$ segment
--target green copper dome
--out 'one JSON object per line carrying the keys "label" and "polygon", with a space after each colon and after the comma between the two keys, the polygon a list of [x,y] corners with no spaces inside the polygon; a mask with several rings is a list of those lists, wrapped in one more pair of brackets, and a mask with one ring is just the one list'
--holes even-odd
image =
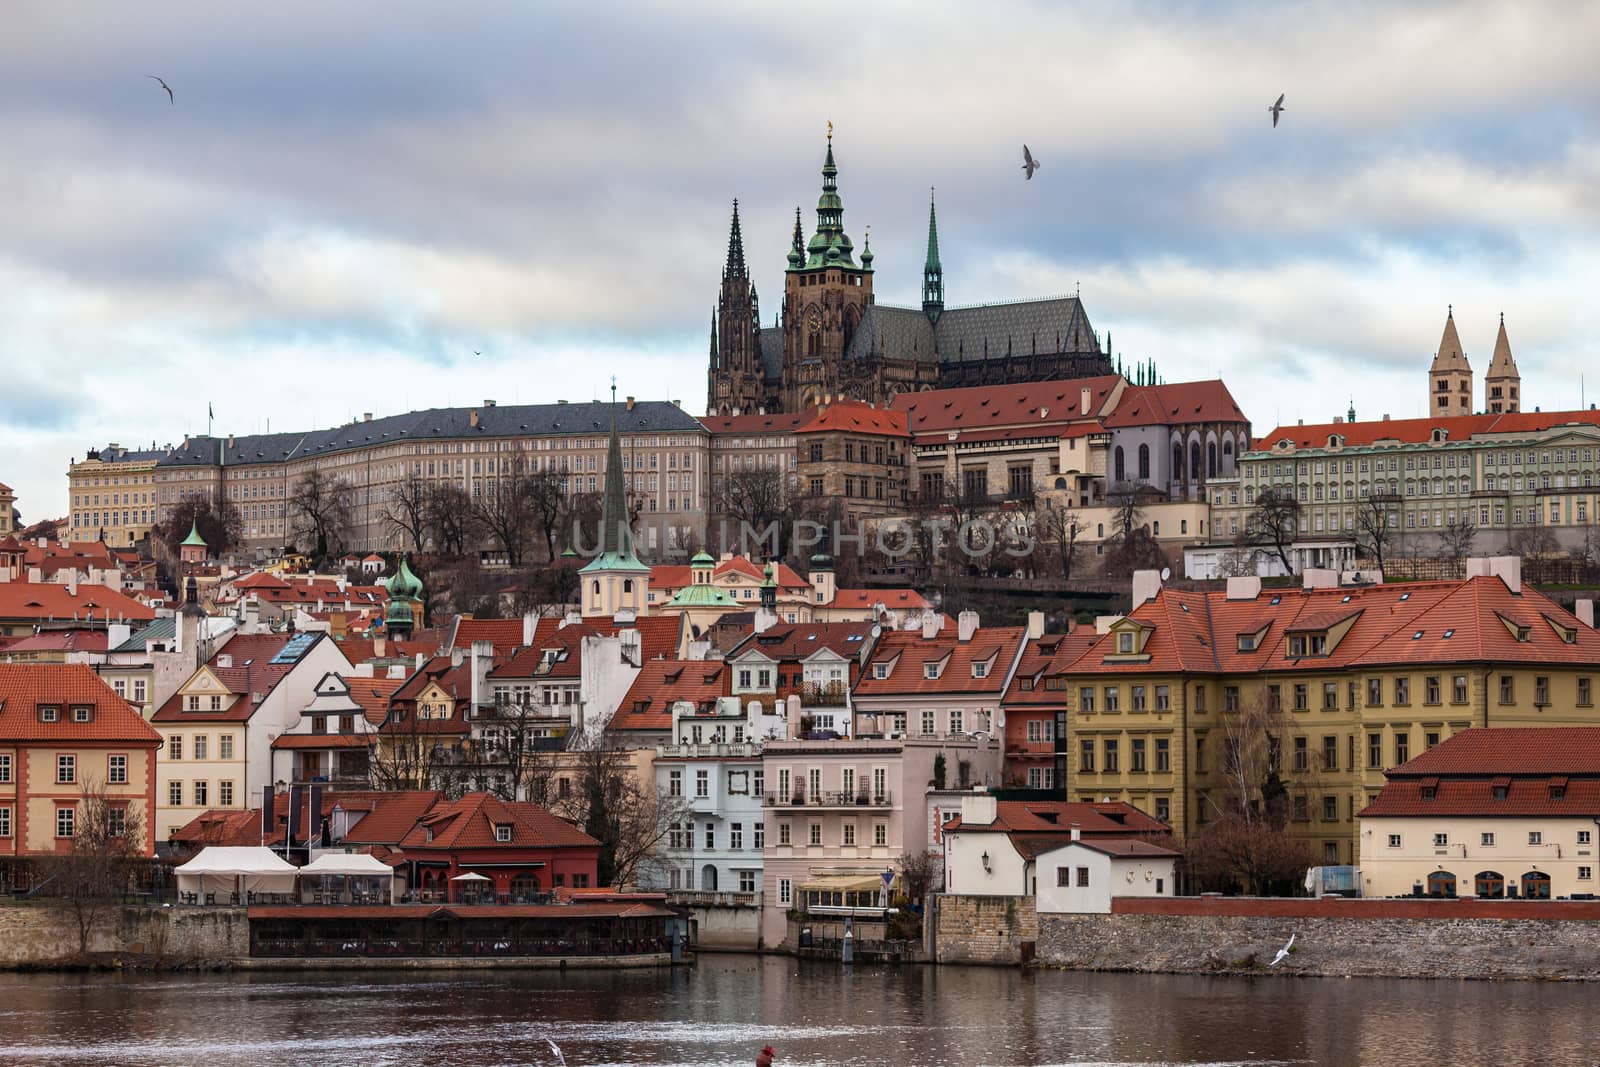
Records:
{"label": "green copper dome", "polygon": [[710,554],[701,549],[691,560],[691,565],[698,567],[714,565],[716,560]]}
{"label": "green copper dome", "polygon": [[400,599],[414,600],[420,599],[423,589],[422,583],[410,570],[407,558],[402,556],[399,569],[395,575],[390,578],[387,584],[387,591],[391,602]]}
{"label": "green copper dome", "polygon": [[667,607],[702,607],[737,608],[738,604],[727,591],[712,585],[698,584],[687,586],[677,591],[668,603]]}
{"label": "green copper dome", "polygon": [[192,522],[191,533],[181,542],[181,546],[192,546],[207,547],[207,543],[198,533],[197,524]]}

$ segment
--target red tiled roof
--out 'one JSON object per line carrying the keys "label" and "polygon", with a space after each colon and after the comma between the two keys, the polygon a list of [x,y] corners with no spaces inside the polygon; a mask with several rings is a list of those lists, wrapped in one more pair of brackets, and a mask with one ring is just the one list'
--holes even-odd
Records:
{"label": "red tiled roof", "polygon": [[335,905],[251,906],[248,914],[251,919],[340,919],[363,920],[421,919],[446,914],[467,918],[507,919],[542,918],[565,920],[592,918],[671,918],[677,913],[663,907],[645,902],[631,903],[586,902],[565,904],[531,905],[402,904],[369,906]]}
{"label": "red tiled roof", "polygon": [[792,433],[797,427],[810,418],[811,414],[809,410],[795,413],[749,414],[734,416],[704,416],[699,419],[700,423],[713,434],[773,434]]}
{"label": "red tiled roof", "polygon": [[1429,443],[1436,428],[1446,431],[1449,441],[1461,441],[1481,435],[1537,433],[1565,425],[1600,425],[1600,411],[1587,410],[1514,413],[1316,424],[1278,427],[1257,441],[1254,447],[1258,450],[1272,449],[1282,441],[1298,447],[1325,448],[1331,435],[1342,437],[1346,447],[1365,446],[1391,440],[1401,443]]}
{"label": "red tiled roof", "polygon": [[1163,835],[1172,832],[1168,825],[1126,802],[998,801],[995,822],[985,825],[964,826],[959,814],[945,824],[945,831],[990,832],[1030,835],[1056,835],[1068,839],[1076,822],[1083,837],[1113,836],[1124,837],[1144,834]]}
{"label": "red tiled roof", "polygon": [[405,679],[346,677],[351,697],[362,709],[365,719],[373,726],[381,725],[387,715],[390,698],[404,683]]}
{"label": "red tiled roof", "polygon": [[823,623],[780,623],[760,634],[753,634],[727,653],[730,661],[752,650],[778,662],[801,661],[824,647],[850,660],[857,659],[874,624],[868,621]]}
{"label": "red tiled roof", "polygon": [[700,708],[724,695],[726,665],[717,661],[662,659],[645,662],[607,727],[607,731],[648,730],[669,730],[671,726],[671,708],[678,701],[686,701]]}
{"label": "red tiled roof", "polygon": [[184,693],[176,692],[152,715],[152,722],[232,722],[249,720],[259,702],[254,700],[254,694],[260,694],[264,700],[297,663],[275,664],[270,661],[297,635],[281,633],[277,634],[236,634],[207,662],[206,667],[229,692],[241,697],[222,710],[186,710]]}
{"label": "red tiled roof", "polygon": [[[1526,585],[1515,595],[1499,577],[1486,576],[1456,581],[1398,583],[1322,589],[1266,589],[1252,600],[1229,600],[1224,592],[1164,590],[1129,616],[1149,631],[1143,658],[1119,660],[1112,640],[1097,640],[1081,657],[1061,669],[1066,673],[1258,673],[1329,670],[1351,666],[1425,662],[1590,664],[1600,662],[1600,634],[1583,625],[1544,595]],[[1301,628],[1301,617],[1316,619],[1318,626],[1353,614],[1359,617],[1327,655],[1288,659],[1282,637],[1287,631]],[[1266,632],[1251,650],[1239,650],[1238,634]],[[1574,636],[1571,645],[1549,620],[1558,619]],[[1523,628],[1527,639],[1518,641],[1503,619]]]}
{"label": "red tiled roof", "polygon": [[462,616],[457,619],[455,632],[452,641],[452,647],[467,649],[476,641],[491,641],[497,653],[509,654],[523,644],[523,622],[522,618],[506,619],[478,619]]}
{"label": "red tiled roof", "polygon": [[[563,625],[564,620],[549,618],[539,620],[532,645],[522,648],[509,661],[491,671],[491,677],[500,679],[513,678],[577,679],[581,677],[581,649],[584,638],[590,636],[602,636],[594,627],[582,622]],[[557,653],[547,670],[543,669],[547,651]]]}
{"label": "red tiled roof", "polygon": [[1248,422],[1223,381],[1214,379],[1200,381],[1144,386],[1129,386],[1120,398],[1115,409],[1104,418],[1104,425],[1109,428],[1206,422]]}
{"label": "red tiled roof", "polygon": [[[121,698],[90,668],[81,664],[0,664],[0,742],[31,743],[109,742],[159,747],[162,738],[131,705]],[[60,708],[57,722],[40,722],[38,709],[41,705]],[[74,722],[72,707],[93,707],[90,722]]]}
{"label": "red tiled roof", "polygon": [[0,582],[0,619],[31,620],[36,621],[81,619],[138,621],[151,621],[155,613],[147,606],[117,591],[98,585],[78,584],[73,592],[63,583]]}
{"label": "red tiled roof", "polygon": [[319,750],[368,748],[372,741],[372,736],[357,734],[297,734],[282,734],[272,742],[271,748],[282,750]]}
{"label": "red tiled roof", "polygon": [[76,651],[103,652],[107,650],[108,634],[103,630],[69,630],[65,631],[46,631],[28,636],[8,646],[8,651],[21,652],[44,651]]}
{"label": "red tiled roof", "polygon": [[[514,849],[577,847],[599,847],[599,842],[539,806],[526,802],[509,802],[487,793],[472,793],[452,802],[443,803],[430,810],[399,844],[409,851],[491,848]],[[508,842],[496,840],[495,827],[512,826],[512,839]]]}
{"label": "red tiled roof", "polygon": [[1452,775],[1513,776],[1600,775],[1600,726],[1476,728],[1464,730],[1385,773],[1391,778]]}
{"label": "red tiled roof", "polygon": [[797,429],[799,433],[828,432],[847,432],[884,436],[909,437],[905,412],[882,408],[856,401],[835,401],[813,409],[813,417]]}
{"label": "red tiled roof", "polygon": [[[1123,379],[1116,374],[1084,379],[959,388],[900,394],[891,404],[889,409],[907,414],[909,431],[918,439],[959,429],[965,439],[968,431],[1000,428],[1049,427],[1053,435],[1070,423],[1096,418],[1110,395]],[[1081,399],[1083,389],[1091,391],[1089,412],[1082,412]]]}
{"label": "red tiled roof", "polygon": [[1048,634],[1026,642],[1017,668],[1003,700],[1004,706],[1013,707],[1035,705],[1065,705],[1068,690],[1046,688],[1045,676],[1057,673],[1080,656],[1093,643],[1097,636],[1092,627],[1080,627],[1071,634]]}
{"label": "red tiled roof", "polygon": [[[1390,780],[1371,803],[1359,812],[1360,818],[1375,817],[1458,816],[1489,817],[1561,816],[1588,819],[1600,817],[1600,777],[1572,779],[1557,792],[1552,792],[1551,778],[1535,777],[1496,781],[1488,778],[1442,779],[1434,786],[1432,798],[1426,796],[1424,783],[1418,779]],[[1496,786],[1503,783],[1504,796],[1496,799]],[[1498,730],[1471,731],[1493,733]]]}
{"label": "red tiled roof", "polygon": [[[1000,693],[1025,632],[1021,627],[979,628],[970,641],[960,642],[955,627],[948,627],[930,639],[923,639],[920,629],[893,631],[882,634],[867,664],[863,666],[855,691],[858,696],[890,696],[902,694],[969,693]],[[944,661],[938,678],[930,679],[925,676],[925,663]],[[875,677],[875,664],[893,662],[889,677],[881,679]],[[979,662],[989,663],[984,678],[973,677],[972,665]]]}
{"label": "red tiled roof", "polygon": [[837,588],[832,602],[824,607],[855,610],[868,610],[880,603],[890,610],[918,610],[932,606],[918,591],[901,588]]}

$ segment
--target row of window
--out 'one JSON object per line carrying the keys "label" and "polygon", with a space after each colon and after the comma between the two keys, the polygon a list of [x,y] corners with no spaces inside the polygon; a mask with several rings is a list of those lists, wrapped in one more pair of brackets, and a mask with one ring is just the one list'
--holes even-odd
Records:
{"label": "row of window", "polygon": [[[1326,681],[1319,683],[1306,682],[1290,684],[1290,707],[1296,711],[1312,710],[1313,684],[1320,687],[1320,711],[1340,710],[1340,682]],[[1121,711],[1121,686],[1083,687],[1079,689],[1078,712],[1093,715],[1099,709],[1111,715]],[[1129,687],[1130,711],[1171,711],[1171,691],[1168,685],[1134,685]],[[1289,638],[1289,657],[1310,657],[1326,654],[1325,636],[1295,636]],[[1421,693],[1423,705],[1442,705],[1445,701],[1445,675],[1425,675]],[[1399,676],[1390,680],[1391,707],[1411,706],[1413,693],[1411,676]],[[1463,674],[1449,675],[1449,704],[1466,705],[1470,698],[1469,675]],[[1497,677],[1498,704],[1509,705],[1517,704],[1517,675],[1503,674]],[[1384,708],[1385,687],[1382,679],[1374,677],[1365,679],[1365,708]],[[1534,705],[1545,706],[1551,704],[1551,677],[1539,674],[1533,678]],[[1593,705],[1593,678],[1587,675],[1575,678],[1575,703],[1579,706]],[[1223,711],[1238,712],[1243,704],[1240,685],[1223,686]],[[1345,710],[1357,711],[1363,683],[1352,680],[1344,682]],[[1283,685],[1277,682],[1265,685],[1266,706],[1273,711],[1283,710]],[[1195,685],[1191,710],[1202,713],[1208,711],[1205,685]],[[1241,651],[1251,651],[1245,646],[1241,635]],[[1443,632],[1447,640],[1452,631]]]}
{"label": "row of window", "polygon": [[[1532,846],[1542,846],[1547,844],[1543,831],[1527,831],[1527,845]],[[1433,847],[1447,847],[1451,844],[1449,832],[1436,832],[1431,835]],[[1479,832],[1479,847],[1496,847],[1496,832]],[[1575,842],[1577,846],[1588,846],[1592,844],[1592,830],[1577,830]],[[1387,835],[1388,848],[1402,848],[1402,835],[1398,833],[1391,833]]]}
{"label": "row of window", "polygon": [[[56,784],[77,784],[80,766],[78,754],[63,753],[56,756]],[[128,756],[124,754],[109,754],[107,758],[105,783],[111,785],[122,785],[128,783]],[[0,784],[11,784],[14,780],[14,767],[12,754],[0,754]]]}
{"label": "row of window", "polygon": [[[192,736],[191,760],[205,760],[210,758],[210,737],[205,734],[197,734]],[[185,745],[184,735],[172,734],[167,738],[166,757],[169,761],[180,761],[184,759]],[[230,760],[234,758],[234,738],[232,734],[224,733],[217,736],[217,759]],[[353,732],[353,722],[349,732]]]}
{"label": "row of window", "polygon": [[[730,770],[726,772],[726,794],[731,795],[759,795],[763,792],[764,780],[764,770],[758,767],[750,770]],[[694,771],[694,797],[702,799],[710,797],[710,772],[707,768]],[[674,768],[668,771],[668,796],[679,797],[684,795],[684,773],[682,769]]]}
{"label": "row of window", "polygon": [[[680,851],[695,849],[696,827],[692,821],[672,822],[669,827],[668,840],[668,849]],[[727,848],[731,851],[741,851],[745,849],[745,824],[741,822],[730,822],[727,835]],[[716,826],[715,822],[705,822],[702,831],[703,849],[713,851],[718,848]],[[758,851],[765,848],[765,824],[761,822],[751,823],[751,847]]]}
{"label": "row of window", "polygon": [[[57,806],[55,814],[55,836],[60,839],[70,839],[76,836],[77,822],[77,810],[70,806]],[[125,835],[127,827],[127,813],[124,807],[107,807],[106,812],[106,831],[109,836],[120,837]],[[14,833],[14,808],[9,805],[0,805],[0,839],[10,839]]]}
{"label": "row of window", "polygon": [[[846,821],[840,824],[840,839],[837,844],[842,847],[857,847],[857,827],[853,821]],[[807,838],[806,843],[808,847],[823,847],[823,824],[819,822],[809,822],[807,829]],[[887,823],[875,822],[872,827],[872,847],[887,847],[888,841]],[[778,821],[778,846],[789,846],[793,844],[793,830],[789,821]]]}
{"label": "row of window", "polygon": [[[1488,452],[1483,455],[1483,464],[1486,468],[1558,463],[1593,463],[1596,451],[1592,448],[1533,451]],[[1246,477],[1252,480],[1300,476],[1309,474],[1340,473],[1340,459],[1320,460],[1278,461],[1267,463],[1245,458]],[[1403,456],[1403,470],[1409,470],[1471,468],[1471,456],[1454,452],[1434,453],[1430,455],[1412,453]],[[1370,471],[1401,471],[1402,455],[1342,459],[1343,473],[1366,473]]]}
{"label": "row of window", "polygon": [[[193,780],[190,784],[192,799],[191,807],[206,807],[211,803],[209,784],[207,780]],[[235,794],[235,783],[231,780],[217,781],[216,802],[221,807],[230,807],[234,804]],[[168,807],[184,807],[184,780],[173,779],[168,782],[166,801]]]}
{"label": "row of window", "polygon": [[[805,796],[818,797],[824,795],[823,769],[818,767],[807,768],[803,778],[798,776],[792,777],[792,768],[780,767],[777,772],[777,797],[782,801],[792,797],[802,803]],[[868,777],[858,775],[858,768],[845,766],[839,768],[839,793],[846,798],[868,794]],[[875,767],[870,770],[871,795],[880,803],[887,795],[887,768]]]}
{"label": "row of window", "polygon": [[[1166,738],[1153,738],[1153,750],[1149,743],[1150,739],[1131,738],[1128,745],[1129,763],[1128,770],[1132,773],[1144,773],[1152,770],[1157,773],[1170,772],[1170,741]],[[1098,748],[1100,753],[1099,770],[1109,774],[1121,772],[1121,738],[1106,738],[1100,741]],[[1095,773],[1097,746],[1094,738],[1080,738],[1079,771],[1086,773]],[[1148,758],[1152,750],[1154,757],[1152,766]]]}

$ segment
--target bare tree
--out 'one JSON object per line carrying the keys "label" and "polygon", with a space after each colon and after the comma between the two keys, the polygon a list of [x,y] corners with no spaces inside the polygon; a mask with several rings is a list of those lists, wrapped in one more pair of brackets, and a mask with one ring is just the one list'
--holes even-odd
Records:
{"label": "bare tree", "polygon": [[1071,580],[1081,526],[1080,515],[1067,496],[1058,499],[1041,494],[1043,501],[1036,509],[1035,532],[1039,546],[1047,548],[1059,567],[1063,579]]}
{"label": "bare tree", "polygon": [[533,523],[531,480],[525,476],[486,480],[482,493],[473,503],[473,512],[478,523],[485,533],[502,548],[510,565],[514,567],[521,565]]}
{"label": "bare tree", "polygon": [[1461,517],[1448,522],[1438,535],[1441,551],[1445,559],[1451,561],[1454,567],[1454,572],[1458,577],[1464,573],[1464,562],[1471,553],[1478,529],[1466,512],[1462,512]]}
{"label": "bare tree", "polygon": [[913,903],[920,904],[932,888],[935,875],[940,866],[939,862],[926,848],[918,851],[908,851],[903,854],[900,863],[899,877],[901,882],[901,892]]}
{"label": "bare tree", "polygon": [[1366,557],[1374,562],[1381,571],[1399,532],[1394,518],[1382,502],[1370,497],[1361,501],[1356,510],[1356,539],[1358,548]]}
{"label": "bare tree", "polygon": [[401,537],[401,548],[409,546],[415,552],[423,551],[427,543],[432,493],[430,483],[415,472],[402,480],[383,507],[380,517],[389,531]]}
{"label": "bare tree", "polygon": [[553,562],[557,557],[556,533],[561,529],[568,505],[568,500],[564,486],[564,478],[552,471],[536,471],[527,477],[526,488],[526,506],[529,520],[542,536],[546,551],[546,560]]}
{"label": "bare tree", "polygon": [[1600,525],[1585,526],[1584,537],[1580,546],[1573,551],[1573,556],[1582,569],[1582,581],[1593,582],[1600,573]]}
{"label": "bare tree", "polygon": [[350,528],[352,516],[352,497],[350,487],[344,480],[332,478],[315,468],[302,475],[295,484],[287,503],[295,536],[307,544],[316,560],[320,561],[341,553]]}
{"label": "bare tree", "polygon": [[437,720],[424,719],[415,709],[402,704],[391,705],[388,716],[377,732],[369,736],[369,767],[374,787],[383,790],[436,789],[457,796],[462,790],[466,762],[451,735],[439,733],[434,727]]}
{"label": "bare tree", "polygon": [[1288,550],[1298,536],[1299,528],[1300,504],[1291,492],[1267,487],[1259,494],[1246,520],[1246,530],[1252,542],[1266,545],[1283,566],[1287,574],[1294,575],[1295,569]]}
{"label": "bare tree", "polygon": [[569,760],[578,778],[570,795],[556,800],[550,809],[601,842],[598,871],[600,885],[636,885],[639,870],[666,836],[672,823],[684,820],[690,814],[684,799],[662,795],[653,785],[642,783],[627,752],[603,734],[582,737]]}
{"label": "bare tree", "polygon": [[1292,894],[1313,862],[1310,850],[1304,842],[1288,834],[1281,828],[1259,820],[1251,821],[1231,811],[1210,822],[1188,840],[1185,852],[1185,866],[1192,883],[1190,891],[1211,890],[1229,891],[1239,889],[1251,895]]}
{"label": "bare tree", "polygon": [[1518,528],[1508,536],[1507,545],[1509,551],[1526,559],[1537,557],[1552,555],[1559,551],[1559,544],[1553,532],[1545,525],[1531,525]]}
{"label": "bare tree", "polygon": [[436,551],[445,557],[460,558],[465,554],[467,543],[475,536],[476,522],[471,498],[465,490],[453,483],[438,483],[430,488],[427,498],[426,518],[428,535]]}
{"label": "bare tree", "polygon": [[46,861],[51,875],[48,885],[50,895],[62,901],[73,916],[80,956],[87,955],[93,935],[109,922],[110,915],[121,906],[139,860],[145,855],[142,845],[145,835],[142,810],[105,791],[97,781],[84,781],[75,810],[70,849]]}
{"label": "bare tree", "polygon": [[161,544],[171,558],[178,559],[180,543],[195,529],[206,542],[209,552],[214,556],[224,555],[239,544],[242,536],[242,521],[239,509],[224,497],[202,494],[184,498],[173,507],[165,521],[157,524],[152,530],[152,538]]}

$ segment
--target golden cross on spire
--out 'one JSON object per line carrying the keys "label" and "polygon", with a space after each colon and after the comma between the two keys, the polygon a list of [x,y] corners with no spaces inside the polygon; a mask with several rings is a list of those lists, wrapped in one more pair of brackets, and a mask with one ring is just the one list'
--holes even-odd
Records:
{"label": "golden cross on spire", "polygon": [[830,141],[833,133],[833,123],[828,119],[827,126],[827,135]]}

